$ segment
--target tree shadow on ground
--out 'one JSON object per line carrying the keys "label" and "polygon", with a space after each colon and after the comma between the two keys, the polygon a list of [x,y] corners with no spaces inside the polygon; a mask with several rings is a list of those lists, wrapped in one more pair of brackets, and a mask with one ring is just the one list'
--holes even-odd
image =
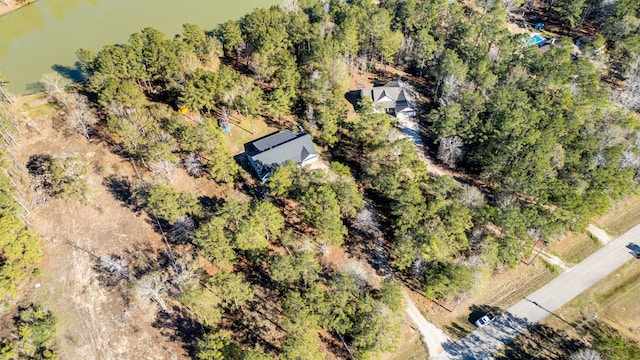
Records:
{"label": "tree shadow on ground", "polygon": [[352,105],[355,111],[359,110],[358,109],[358,102],[360,99],[360,90],[352,90],[347,92],[344,96],[347,101]]}
{"label": "tree shadow on ground", "polygon": [[112,175],[103,179],[103,184],[114,197],[117,200],[122,203],[123,206],[130,208],[137,212],[142,210],[138,208],[133,199],[133,194],[131,190],[131,183],[126,177],[117,175]]}
{"label": "tree shadow on ground", "polygon": [[494,317],[498,315],[502,312],[502,309],[498,307],[484,304],[486,305],[472,305],[470,308],[470,312],[468,318],[467,317],[468,324],[458,323],[454,322],[449,325],[445,326],[448,333],[452,334],[454,338],[462,339],[463,338],[471,333],[470,329],[467,325],[472,325],[475,329],[475,321],[488,314]]}
{"label": "tree shadow on ground", "polygon": [[555,360],[566,359],[572,353],[586,346],[582,341],[569,335],[565,331],[554,329],[545,325],[536,324],[528,331],[519,336],[512,342],[504,347],[496,359],[501,360],[526,360],[530,359]]}
{"label": "tree shadow on ground", "polygon": [[198,200],[201,206],[208,211],[214,212],[223,202],[222,199],[206,196],[199,196]]}
{"label": "tree shadow on ground", "polygon": [[502,313],[503,310],[501,308],[490,305],[485,304],[481,305],[472,305],[470,308],[470,313],[468,319],[469,323],[475,326],[475,322],[485,315],[490,315],[493,317],[495,317]]}
{"label": "tree shadow on ground", "polygon": [[97,274],[97,279],[100,284],[107,288],[114,288],[121,290],[122,294],[127,294],[126,288],[128,283],[129,273],[129,264],[124,258],[116,254],[112,254],[94,258],[95,262],[93,269]]}
{"label": "tree shadow on ground", "polygon": [[45,91],[45,87],[43,83],[38,81],[38,82],[29,83],[25,85],[25,93],[30,94],[38,93],[41,92]]}
{"label": "tree shadow on ground", "polygon": [[256,311],[252,308],[257,305],[257,302],[253,301],[243,308],[231,314],[229,321],[225,321],[226,325],[225,327],[232,332],[235,341],[246,346],[246,347],[251,348],[258,344],[268,353],[277,352],[278,348],[264,337],[271,331],[265,322],[265,319],[262,313]]}
{"label": "tree shadow on ground", "polygon": [[129,276],[132,279],[138,279],[156,269],[167,269],[172,266],[170,256],[166,254],[166,252],[155,249],[149,247],[143,248],[137,246],[133,249],[126,249],[121,257],[127,260]]}
{"label": "tree shadow on ground", "polygon": [[[501,314],[490,324],[469,334],[457,342],[449,341],[441,345],[445,350],[459,360],[474,360],[486,358],[492,358],[494,353],[497,349],[501,348],[500,344],[508,344],[513,339],[517,337],[519,333],[527,330],[532,324],[525,318],[515,317],[510,312],[505,312]],[[482,308],[478,306],[477,313]],[[491,310],[491,308],[484,308],[484,310]]]}
{"label": "tree shadow on ground", "polygon": [[334,355],[335,358],[340,359],[348,359],[352,358],[351,354],[347,350],[341,341],[334,336],[331,336],[329,333],[323,332],[320,335],[320,339],[325,346],[325,349],[329,352]]}
{"label": "tree shadow on ground", "polygon": [[39,154],[35,154],[30,157],[25,165],[31,178],[31,188],[36,191],[45,190],[49,190],[52,185],[49,178],[49,172],[48,167],[52,160],[51,156],[47,155]]}
{"label": "tree shadow on ground", "polygon": [[446,325],[445,328],[447,333],[451,334],[454,338],[459,338],[459,339],[463,338],[469,334],[471,334],[470,333],[469,329],[458,323],[454,322],[453,321],[450,325]]}
{"label": "tree shadow on ground", "polygon": [[159,312],[152,326],[158,329],[163,336],[167,337],[170,341],[175,342],[179,341],[183,344],[183,348],[188,352],[191,358],[194,358],[196,351],[195,345],[198,339],[200,339],[205,332],[205,330],[198,322],[191,318],[187,311],[177,306],[173,306],[170,312]]}
{"label": "tree shadow on ground", "polygon": [[260,261],[241,261],[237,266],[237,271],[245,274],[245,281],[251,285],[255,292],[255,297],[240,309],[226,313],[223,323],[224,328],[234,333],[234,340],[245,347],[252,348],[257,344],[261,345],[267,352],[277,352],[277,346],[273,343],[279,334],[284,334],[284,330],[280,324],[282,311],[280,307],[281,296],[279,286],[269,277],[267,266],[268,260]]}

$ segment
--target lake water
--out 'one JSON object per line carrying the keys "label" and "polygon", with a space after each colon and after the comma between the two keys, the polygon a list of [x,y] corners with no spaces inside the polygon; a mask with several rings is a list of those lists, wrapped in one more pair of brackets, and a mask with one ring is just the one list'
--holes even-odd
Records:
{"label": "lake water", "polygon": [[18,94],[32,92],[40,89],[39,82],[43,74],[56,70],[69,77],[73,77],[79,75],[74,69],[76,49],[84,48],[96,51],[106,44],[123,43],[127,41],[129,35],[146,27],[151,27],[161,30],[169,37],[181,32],[182,24],[187,23],[197,24],[207,30],[213,29],[218,24],[230,19],[236,19],[258,7],[266,7],[281,3],[280,0],[81,0],[42,0],[0,17],[0,72],[12,82],[8,87],[9,91]]}

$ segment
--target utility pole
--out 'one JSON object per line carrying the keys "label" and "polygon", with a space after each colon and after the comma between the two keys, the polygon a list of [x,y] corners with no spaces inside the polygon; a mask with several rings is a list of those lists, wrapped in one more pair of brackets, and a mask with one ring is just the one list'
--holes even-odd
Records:
{"label": "utility pole", "polygon": [[574,326],[574,330],[577,330],[583,327],[585,324],[594,319],[597,318],[598,314],[597,312],[593,314],[588,318],[586,319],[575,327]]}

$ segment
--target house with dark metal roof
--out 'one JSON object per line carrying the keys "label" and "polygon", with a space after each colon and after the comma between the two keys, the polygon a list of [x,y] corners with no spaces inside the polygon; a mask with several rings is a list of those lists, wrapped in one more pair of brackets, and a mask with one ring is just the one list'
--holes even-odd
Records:
{"label": "house with dark metal roof", "polygon": [[362,99],[366,97],[372,99],[374,108],[397,117],[400,116],[415,117],[417,110],[415,100],[415,96],[412,88],[402,80],[394,80],[382,86],[361,89],[360,95]]}
{"label": "house with dark metal roof", "polygon": [[311,139],[310,135],[300,132],[295,133],[288,130],[278,132],[252,142],[245,144],[245,154],[251,166],[261,181],[265,182],[273,170],[290,160],[294,161],[297,165],[304,165],[312,163],[318,160],[319,156]]}

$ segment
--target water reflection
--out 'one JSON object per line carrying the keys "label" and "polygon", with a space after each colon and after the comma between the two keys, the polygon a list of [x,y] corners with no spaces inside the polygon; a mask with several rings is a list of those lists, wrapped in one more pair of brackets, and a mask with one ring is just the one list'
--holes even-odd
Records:
{"label": "water reflection", "polygon": [[3,16],[0,16],[0,57],[7,56],[13,41],[16,41],[26,34],[30,32],[41,30],[44,28],[44,19],[41,8],[32,4],[13,12]]}
{"label": "water reflection", "polygon": [[84,3],[95,6],[102,0],[57,0],[55,1],[44,1],[43,6],[55,21],[60,21],[64,20],[65,16],[70,13],[70,10],[72,10],[80,4]]}
{"label": "water reflection", "polygon": [[169,37],[180,31],[183,23],[196,24],[206,29],[213,29],[216,25],[229,19],[237,18],[257,7],[267,7],[281,2],[283,0],[192,0],[180,2],[173,0],[41,0],[35,3],[0,18],[0,72],[13,82],[7,88],[14,93],[31,92],[37,88],[36,84],[44,74],[55,70],[65,72],[67,76],[75,79],[79,77],[75,67],[75,53],[77,49],[84,48],[96,51],[106,44],[121,43],[126,42],[129,35],[149,26],[161,30]]}

